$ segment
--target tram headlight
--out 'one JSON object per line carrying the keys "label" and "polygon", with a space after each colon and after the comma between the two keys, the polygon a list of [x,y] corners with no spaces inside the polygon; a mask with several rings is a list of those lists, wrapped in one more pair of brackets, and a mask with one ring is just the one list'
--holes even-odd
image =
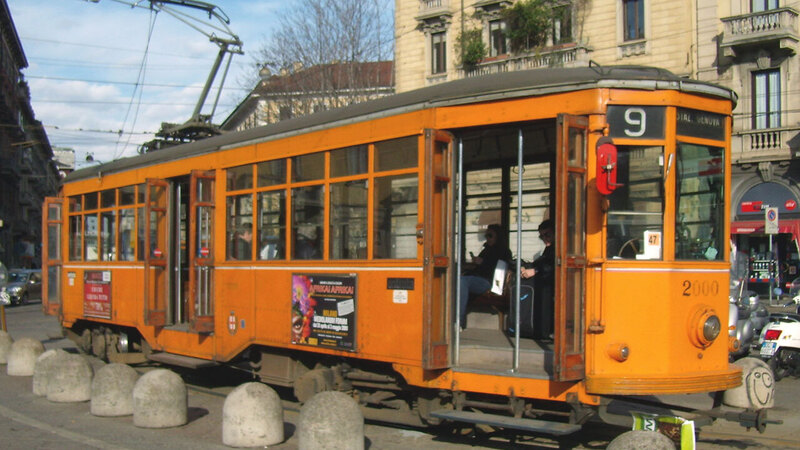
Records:
{"label": "tram headlight", "polygon": [[715,314],[707,318],[703,326],[703,333],[705,340],[710,341],[715,340],[718,336],[720,332],[721,328],[721,323],[719,319]]}
{"label": "tram headlight", "polygon": [[718,337],[722,329],[721,322],[714,309],[706,305],[699,305],[690,316],[688,324],[688,332],[691,343],[699,348],[704,349],[710,346],[713,341]]}

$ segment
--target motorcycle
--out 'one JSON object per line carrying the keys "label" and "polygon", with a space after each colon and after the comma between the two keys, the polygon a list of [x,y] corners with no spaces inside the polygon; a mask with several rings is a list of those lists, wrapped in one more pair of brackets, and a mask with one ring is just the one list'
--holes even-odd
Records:
{"label": "motorcycle", "polygon": [[765,327],[762,333],[760,356],[771,368],[777,381],[789,375],[800,377],[800,315],[789,313],[778,313],[770,316],[770,321]]}
{"label": "motorcycle", "polygon": [[741,280],[733,280],[729,295],[729,336],[734,337],[739,341],[740,346],[730,354],[732,360],[747,356],[753,347],[757,347],[756,337],[760,334],[767,321],[769,313],[765,306],[761,304],[758,294],[753,291],[745,289],[745,282]]}

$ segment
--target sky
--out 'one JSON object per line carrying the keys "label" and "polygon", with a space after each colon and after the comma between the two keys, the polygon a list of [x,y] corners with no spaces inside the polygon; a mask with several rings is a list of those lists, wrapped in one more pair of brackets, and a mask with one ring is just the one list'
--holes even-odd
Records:
{"label": "sky", "polygon": [[[29,86],[35,116],[45,127],[51,146],[75,149],[77,162],[84,163],[88,154],[96,161],[104,162],[135,155],[141,143],[151,140],[163,122],[182,123],[190,118],[220,48],[200,32],[164,12],[156,14],[153,22],[150,10],[129,6],[137,0],[7,0],[29,65],[22,73]],[[234,55],[213,120],[217,124],[221,123],[247,94],[257,73],[254,56],[270,34],[271,25],[279,22],[278,12],[286,5],[279,0],[203,0],[218,6],[230,19],[229,29],[243,42],[244,55]],[[209,21],[208,16],[191,8],[172,7],[177,10]],[[210,91],[203,113],[210,114],[216,91]],[[218,88],[224,64],[213,85]]]}

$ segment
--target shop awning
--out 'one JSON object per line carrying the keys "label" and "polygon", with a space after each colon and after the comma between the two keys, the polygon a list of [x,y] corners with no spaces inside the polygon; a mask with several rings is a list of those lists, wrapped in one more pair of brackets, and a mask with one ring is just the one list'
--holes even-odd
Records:
{"label": "shop awning", "polygon": [[[735,221],[731,223],[731,234],[764,234],[765,225],[764,220],[759,220],[757,221]],[[781,219],[778,224],[778,232],[792,234],[792,238],[797,246],[800,247],[800,219],[789,219],[785,220]]]}

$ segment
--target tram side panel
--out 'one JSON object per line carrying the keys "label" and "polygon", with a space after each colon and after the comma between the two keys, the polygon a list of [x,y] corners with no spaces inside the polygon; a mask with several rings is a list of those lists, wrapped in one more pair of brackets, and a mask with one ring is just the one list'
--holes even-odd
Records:
{"label": "tram side panel", "polygon": [[[730,387],[739,373],[730,370],[727,357],[728,345],[726,333],[722,333],[710,343],[702,340],[703,323],[714,313],[722,323],[727,323],[727,299],[724,289],[714,289],[714,286],[725,286],[726,280],[723,271],[684,268],[679,270],[665,266],[647,266],[615,265],[605,269],[601,304],[603,328],[592,335],[594,354],[587,376],[588,391],[593,393],[620,394],[679,393],[718,390]],[[622,355],[622,348],[627,348],[627,355]]]}

